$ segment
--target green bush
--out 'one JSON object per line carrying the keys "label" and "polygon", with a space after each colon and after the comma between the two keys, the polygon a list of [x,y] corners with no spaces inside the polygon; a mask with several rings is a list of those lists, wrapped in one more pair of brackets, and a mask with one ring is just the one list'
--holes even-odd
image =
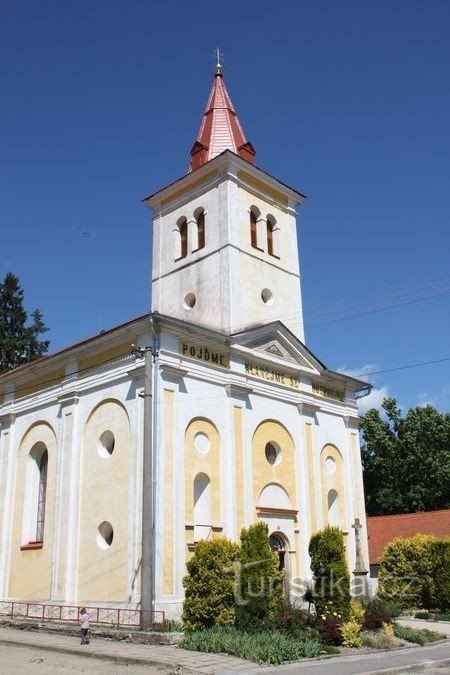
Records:
{"label": "green bush", "polygon": [[395,636],[405,640],[422,646],[428,643],[443,639],[445,639],[445,635],[425,629],[415,629],[398,624],[394,624],[394,632]]}
{"label": "green bush", "polygon": [[382,618],[382,622],[386,623],[390,623],[395,618],[401,615],[402,611],[400,607],[395,603],[390,602],[383,600],[380,598],[374,598],[368,602],[365,608],[366,612],[371,611],[376,613]]}
{"label": "green bush", "polygon": [[183,580],[185,591],[185,598],[182,617],[184,628],[188,630],[195,630],[211,627],[215,625],[233,625],[235,618],[235,582],[233,566],[239,557],[240,549],[238,545],[225,539],[219,539],[210,541],[200,541],[196,546],[194,556],[187,562],[187,569],[188,573]]}
{"label": "green bush", "polygon": [[430,612],[428,611],[418,611],[414,613],[415,618],[420,619],[427,620],[431,620],[432,618],[432,616]]}
{"label": "green bush", "polygon": [[311,626],[311,616],[304,610],[291,605],[289,601],[286,601],[281,609],[280,613],[275,618],[273,625],[273,629],[285,631],[290,635],[298,637],[310,637],[313,630]]}
{"label": "green bush", "polygon": [[450,608],[450,537],[438,539],[431,543],[431,550],[432,572],[433,582],[431,594],[432,596],[433,606],[444,612]]}
{"label": "green bush", "polygon": [[350,583],[348,570],[345,558],[343,535],[340,529],[335,527],[328,527],[312,536],[309,545],[309,552],[311,559],[311,568],[313,575],[315,587],[314,592],[314,599],[317,616],[325,615],[330,609],[330,602],[332,606],[331,613],[345,620],[349,617],[350,609]]}
{"label": "green bush", "polygon": [[241,531],[241,559],[239,591],[236,609],[236,625],[240,630],[253,631],[272,626],[282,607],[284,598],[283,587],[283,575],[279,570],[279,560],[277,554],[270,549],[267,524],[259,522]]}
{"label": "green bush", "polygon": [[342,624],[341,628],[342,640],[342,644],[347,647],[357,648],[362,646],[361,633],[362,626],[360,622],[355,618],[351,618],[346,622]]}
{"label": "green bush", "polygon": [[301,640],[280,631],[271,631],[247,633],[232,627],[217,627],[205,630],[192,632],[186,634],[180,646],[186,649],[204,652],[223,653],[231,654],[257,663],[269,665],[277,665],[290,661],[294,661],[304,657],[316,657],[322,652],[322,645],[316,640],[309,638]]}
{"label": "green bush", "polygon": [[397,603],[403,608],[407,608],[416,606],[427,608],[433,605],[433,574],[432,545],[438,539],[430,535],[419,535],[409,538],[396,538],[386,547],[381,558],[378,579],[378,594],[380,598]]}

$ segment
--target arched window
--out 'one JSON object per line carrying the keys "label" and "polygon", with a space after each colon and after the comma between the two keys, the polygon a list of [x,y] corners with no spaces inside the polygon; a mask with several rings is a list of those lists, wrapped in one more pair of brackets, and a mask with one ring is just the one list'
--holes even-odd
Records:
{"label": "arched window", "polygon": [[188,225],[187,220],[184,216],[178,220],[177,225],[178,230],[179,234],[179,254],[176,259],[181,259],[187,257],[188,247]]}
{"label": "arched window", "polygon": [[328,524],[332,526],[340,526],[339,502],[339,498],[338,494],[336,490],[333,489],[328,492]]}
{"label": "arched window", "polygon": [[47,479],[48,461],[48,453],[45,449],[38,463],[39,475],[38,500],[37,505],[36,532],[36,536],[35,538],[36,542],[42,542],[44,538],[45,510],[46,500]]}
{"label": "arched window", "polygon": [[194,541],[211,538],[212,530],[211,494],[210,478],[205,474],[199,472],[194,481]]}
{"label": "arched window", "polygon": [[203,208],[201,208],[196,210],[195,215],[197,226],[197,246],[196,250],[199,250],[205,247],[205,213]]}
{"label": "arched window", "polygon": [[254,248],[258,248],[257,237],[257,219],[258,217],[253,206],[250,210],[250,228],[251,246]]}
{"label": "arched window", "polygon": [[28,457],[26,483],[24,515],[24,519],[23,523],[24,527],[22,541],[24,547],[42,547],[44,539],[47,485],[48,465],[48,452],[44,443],[38,442],[32,449]]}
{"label": "arched window", "polygon": [[277,227],[276,226],[276,221],[274,217],[269,214],[266,221],[267,243],[267,250],[268,254],[274,257],[279,257],[276,253],[276,243],[275,239]]}

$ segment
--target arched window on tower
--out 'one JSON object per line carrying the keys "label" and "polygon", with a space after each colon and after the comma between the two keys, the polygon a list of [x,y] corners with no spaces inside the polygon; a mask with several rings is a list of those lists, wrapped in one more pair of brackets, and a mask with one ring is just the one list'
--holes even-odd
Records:
{"label": "arched window on tower", "polygon": [[194,213],[197,226],[197,246],[195,250],[199,250],[205,247],[205,212],[203,208],[199,208]]}
{"label": "arched window on tower", "polygon": [[188,247],[188,225],[186,217],[181,217],[177,222],[177,228],[179,235],[178,251],[178,255],[176,255],[176,260],[181,259],[187,257]]}
{"label": "arched window on tower", "polygon": [[251,246],[254,248],[258,248],[257,225],[258,214],[256,211],[255,207],[251,207],[250,212],[250,230]]}
{"label": "arched window on tower", "polygon": [[269,214],[266,220],[267,244],[267,250],[268,254],[274,257],[279,258],[277,254],[277,247],[276,234],[278,229],[275,218]]}
{"label": "arched window on tower", "polygon": [[211,498],[211,486],[209,477],[205,473],[200,473],[195,477],[194,484],[194,542],[204,539],[210,538],[212,534],[212,521]]}

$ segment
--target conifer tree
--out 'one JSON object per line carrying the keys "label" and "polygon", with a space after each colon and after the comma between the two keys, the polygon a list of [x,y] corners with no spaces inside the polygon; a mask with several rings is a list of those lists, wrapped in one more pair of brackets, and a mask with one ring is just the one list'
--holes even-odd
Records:
{"label": "conifer tree", "polygon": [[240,598],[236,607],[236,626],[242,630],[251,631],[269,627],[281,609],[284,600],[283,583],[283,574],[279,569],[279,560],[277,554],[270,548],[268,527],[266,523],[259,522],[241,530],[241,559],[239,592]]}
{"label": "conifer tree", "polygon": [[37,309],[31,313],[31,323],[28,323],[28,315],[24,305],[24,293],[18,277],[11,273],[7,273],[4,279],[0,284],[0,373],[6,372],[46,354],[48,349],[49,341],[41,340],[40,336],[48,330],[43,321],[42,313]]}

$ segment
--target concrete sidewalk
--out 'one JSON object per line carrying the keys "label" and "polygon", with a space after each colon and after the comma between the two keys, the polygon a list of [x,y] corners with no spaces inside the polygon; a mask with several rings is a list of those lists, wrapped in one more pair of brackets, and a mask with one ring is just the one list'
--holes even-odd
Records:
{"label": "concrete sidewalk", "polygon": [[182,649],[172,645],[159,645],[135,644],[123,641],[111,640],[93,637],[89,645],[80,645],[79,637],[43,632],[0,627],[0,644],[10,644],[23,647],[28,646],[35,648],[65,653],[111,661],[118,664],[126,664],[151,665],[166,673],[180,672],[185,673],[199,673],[210,674],[219,671],[235,672],[244,669],[247,673],[258,668],[257,664],[230,655],[195,652]]}
{"label": "concrete sidewalk", "polygon": [[223,674],[236,672],[249,675],[279,673],[306,673],[313,675],[345,675],[391,673],[418,672],[432,664],[436,667],[441,666],[440,673],[450,673],[450,641],[441,642],[433,646],[404,648],[397,650],[347,656],[338,656],[310,659],[278,667],[262,667],[250,662],[233,656],[187,651],[171,645],[159,645],[135,644],[122,641],[94,638],[88,646],[80,646],[78,637],[44,632],[0,627],[0,643],[77,655],[93,659],[100,659],[118,664],[152,665],[163,673],[198,674]]}

